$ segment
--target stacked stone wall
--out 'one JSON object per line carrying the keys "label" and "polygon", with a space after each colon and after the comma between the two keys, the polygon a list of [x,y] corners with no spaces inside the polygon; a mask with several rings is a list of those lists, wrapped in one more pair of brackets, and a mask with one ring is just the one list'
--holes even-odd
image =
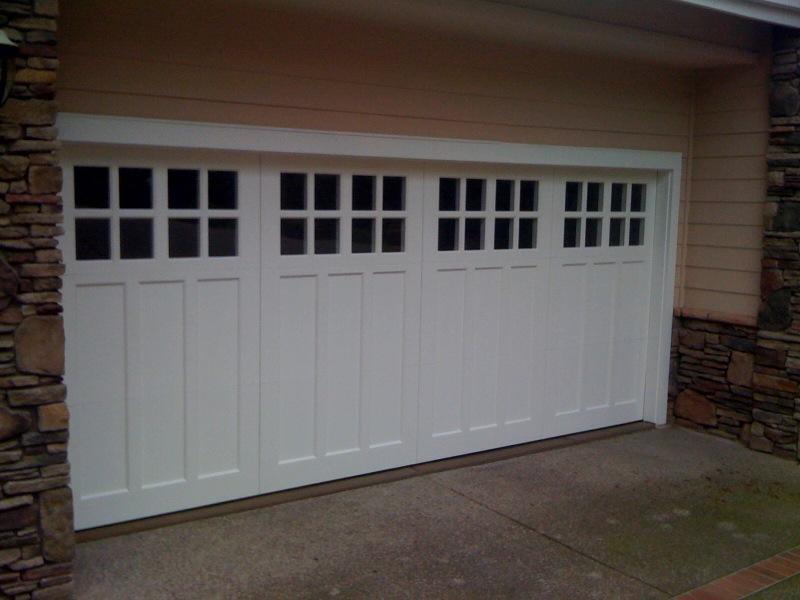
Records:
{"label": "stacked stone wall", "polygon": [[56,238],[62,233],[61,171],[58,165],[55,97],[58,57],[56,40],[58,7],[56,0],[1,0],[0,5],[0,26],[19,47],[20,53],[16,61],[17,71],[10,99],[0,110],[0,598],[51,600],[73,597],[71,567],[73,555],[72,505],[67,458],[68,414],[62,377],[64,369],[64,347],[60,288],[64,269]]}

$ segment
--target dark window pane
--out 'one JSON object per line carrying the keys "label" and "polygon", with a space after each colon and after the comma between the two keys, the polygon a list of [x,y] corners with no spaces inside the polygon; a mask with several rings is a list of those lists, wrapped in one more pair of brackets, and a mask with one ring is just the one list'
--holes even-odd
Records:
{"label": "dark window pane", "polygon": [[91,219],[77,218],[75,222],[76,246],[76,260],[106,260],[111,258],[110,247],[110,221],[107,219]]}
{"label": "dark window pane", "polygon": [[485,204],[485,196],[486,182],[482,179],[466,179],[466,211],[479,211],[484,210]]}
{"label": "dark window pane", "polygon": [[578,247],[580,234],[580,219],[570,218],[564,220],[564,247],[569,248]]}
{"label": "dark window pane", "polygon": [[339,206],[339,176],[330,174],[316,174],[314,180],[314,205],[316,210],[337,210]]}
{"label": "dark window pane", "polygon": [[458,249],[458,219],[439,219],[438,226],[438,251],[450,251]]}
{"label": "dark window pane", "polygon": [[513,228],[513,219],[499,218],[495,220],[494,237],[494,249],[508,249],[512,248]]}
{"label": "dark window pane", "polygon": [[314,223],[315,249],[315,254],[335,254],[339,252],[339,219],[315,219]]}
{"label": "dark window pane", "polygon": [[645,198],[646,186],[643,184],[632,184],[631,189],[631,212],[645,212]]}
{"label": "dark window pane", "polygon": [[376,179],[374,176],[354,175],[352,179],[352,206],[353,210],[374,210],[375,206],[375,187]]}
{"label": "dark window pane", "polygon": [[597,218],[586,219],[585,243],[585,247],[596,247],[601,245],[602,237],[602,219]]}
{"label": "dark window pane", "polygon": [[611,212],[624,212],[626,209],[626,202],[627,188],[626,184],[618,183],[612,183],[611,204]]}
{"label": "dark window pane", "polygon": [[625,218],[613,218],[610,220],[609,241],[609,245],[614,247],[624,246],[624,240]]}
{"label": "dark window pane", "polygon": [[603,199],[603,183],[591,182],[587,186],[587,211],[592,212],[597,212],[602,211]]}
{"label": "dark window pane", "polygon": [[120,257],[123,259],[145,259],[153,257],[153,228],[151,219],[135,219],[121,218],[120,223]]}
{"label": "dark window pane", "polygon": [[375,224],[375,219],[365,219],[357,218],[352,220],[352,253],[369,253],[374,252]]}
{"label": "dark window pane", "polygon": [[238,253],[238,244],[237,219],[222,219],[210,218],[208,222],[209,244],[209,256],[216,257],[221,257],[236,256]]}
{"label": "dark window pane", "polygon": [[565,210],[568,212],[575,212],[581,210],[581,206],[582,182],[566,182],[565,199]]}
{"label": "dark window pane", "polygon": [[237,189],[238,185],[237,178],[238,175],[236,171],[212,171],[208,172],[208,205],[209,209],[220,210],[233,210],[237,208]]}
{"label": "dark window pane", "polygon": [[459,179],[453,178],[439,178],[439,211],[455,211],[459,209]]}
{"label": "dark window pane", "polygon": [[98,167],[76,166],[73,171],[74,177],[74,199],[76,208],[89,209],[106,209],[110,207],[110,188],[109,169],[105,167]]}
{"label": "dark window pane", "polygon": [[302,173],[281,173],[280,184],[280,202],[282,210],[304,210],[306,207],[306,174]]}
{"label": "dark window pane", "polygon": [[520,182],[520,210],[529,212],[538,210],[538,181],[524,180]]}
{"label": "dark window pane", "polygon": [[387,176],[383,178],[383,209],[389,211],[399,211],[404,210],[405,204],[404,200],[405,192],[405,177]]}
{"label": "dark window pane", "polygon": [[630,219],[629,232],[629,246],[640,246],[644,244],[644,219],[637,218],[639,219]]}
{"label": "dark window pane", "polygon": [[306,223],[305,219],[281,219],[281,255],[301,255],[306,253]]}
{"label": "dark window pane", "polygon": [[186,169],[168,169],[168,205],[170,209],[195,209],[199,208],[199,171]]}
{"label": "dark window pane", "polygon": [[484,248],[484,219],[470,218],[465,219],[465,250],[480,250]]}
{"label": "dark window pane", "polygon": [[121,209],[148,209],[152,208],[152,170],[145,168],[119,168],[119,201]]}
{"label": "dark window pane", "polygon": [[518,247],[521,249],[531,249],[536,248],[537,240],[537,219],[526,219],[519,219],[519,242]]}
{"label": "dark window pane", "polygon": [[405,219],[383,219],[382,224],[382,251],[387,253],[392,252],[404,252],[404,229]]}
{"label": "dark window pane", "polygon": [[510,180],[496,180],[496,198],[495,207],[497,211],[509,211],[513,210],[513,203],[514,181]]}
{"label": "dark window pane", "polygon": [[195,257],[199,256],[199,219],[169,219],[168,231],[169,245],[169,256],[172,258],[180,258]]}

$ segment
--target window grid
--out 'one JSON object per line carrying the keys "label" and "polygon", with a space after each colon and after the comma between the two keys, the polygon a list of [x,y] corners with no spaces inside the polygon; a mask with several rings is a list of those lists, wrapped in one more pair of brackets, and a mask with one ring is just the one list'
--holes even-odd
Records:
{"label": "window grid", "polygon": [[[537,180],[514,177],[492,177],[446,176],[439,178],[439,182],[449,179],[458,180],[458,192],[456,210],[442,210],[439,196],[441,183],[437,184],[436,211],[437,248],[438,252],[477,251],[534,250],[537,246],[539,211],[539,184]],[[483,203],[481,210],[467,210],[468,180],[474,181],[478,180],[483,181]],[[510,181],[512,188],[510,210],[497,210],[497,185],[498,181]],[[473,220],[480,220],[482,224],[482,242],[479,248],[467,248],[468,227]],[[442,248],[441,227],[449,220],[456,220],[456,236],[454,248]],[[496,248],[496,226],[506,220],[510,221],[510,246],[506,248]],[[531,182],[534,186],[534,210],[521,210],[522,181]],[[533,221],[532,232],[532,248],[520,247],[520,228],[521,222],[529,219]]]}
{"label": "window grid", "polygon": [[[280,252],[281,256],[297,256],[344,255],[367,256],[405,252],[408,203],[407,177],[403,175],[359,171],[350,173],[341,173],[314,171],[305,171],[306,180],[305,191],[305,209],[280,209],[281,228],[286,220],[300,219],[305,225],[303,251],[299,253],[284,251],[282,239]],[[317,174],[338,175],[338,204],[336,210],[324,210],[315,208],[314,189],[314,179]],[[335,253],[316,253],[314,234],[316,219],[336,219],[338,223],[338,247]],[[373,177],[373,201],[371,209],[354,209],[353,184],[354,177]],[[402,178],[402,210],[387,210],[383,208],[384,181],[386,177]],[[358,251],[354,250],[353,229],[353,222],[368,219],[372,224],[372,243],[370,252]],[[384,224],[388,225],[395,220],[401,220],[403,224],[399,251],[394,251],[384,248]]]}
{"label": "window grid", "polygon": [[[239,174],[234,170],[220,168],[190,167],[177,167],[198,171],[200,180],[198,189],[199,199],[198,209],[168,209],[168,172],[172,167],[156,167],[138,164],[104,165],[109,171],[109,207],[104,209],[94,208],[90,209],[78,208],[77,189],[73,201],[73,216],[76,221],[83,219],[103,219],[109,223],[110,253],[108,259],[97,259],[116,262],[120,261],[166,259],[179,260],[169,256],[169,220],[173,218],[199,219],[199,246],[197,255],[191,258],[221,258],[239,255],[239,231],[240,203],[237,198],[236,209],[208,209],[208,170],[233,172]],[[151,196],[152,200],[150,208],[121,208],[120,197],[120,168],[149,169],[151,172]],[[123,221],[128,219],[149,220],[151,228],[151,239],[150,258],[124,258],[122,254],[121,225]],[[222,256],[209,256],[209,220],[214,218],[236,221],[235,253]],[[76,236],[74,248],[76,257],[80,254],[78,247],[80,241]]]}
{"label": "window grid", "polygon": [[[559,201],[563,210],[562,248],[612,248],[637,247],[645,244],[647,213],[647,184],[637,182],[614,180],[583,180],[571,179],[564,183]],[[578,182],[581,187],[579,210],[567,211],[567,186]],[[592,184],[602,185],[600,210],[590,210],[589,191]],[[632,219],[641,219],[642,231],[639,244],[630,244],[630,223]],[[596,245],[587,245],[590,227],[588,222],[593,219],[597,219],[600,226],[600,234]],[[643,202],[642,211],[632,211],[632,191],[634,186],[640,186]],[[578,222],[577,244],[573,246],[569,245],[568,222],[573,219]],[[624,187],[622,210],[614,204],[614,187],[620,185]],[[620,243],[612,245],[612,232],[615,227],[619,227]],[[615,220],[620,225],[615,225]]]}

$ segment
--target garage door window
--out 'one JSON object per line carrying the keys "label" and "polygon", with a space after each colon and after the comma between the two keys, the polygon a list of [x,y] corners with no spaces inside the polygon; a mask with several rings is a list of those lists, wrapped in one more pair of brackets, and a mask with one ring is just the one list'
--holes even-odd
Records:
{"label": "garage door window", "polygon": [[[350,176],[339,174],[284,173],[280,175],[281,241],[281,255],[319,255],[396,253],[405,251],[406,199],[406,177],[391,175],[354,174]],[[342,191],[349,184],[350,198],[343,198]]]}
{"label": "garage door window", "polygon": [[[75,254],[77,260],[152,259],[157,257],[157,236],[162,235],[164,252],[168,258],[224,257],[238,255],[237,171],[189,169],[167,169],[159,171],[150,167],[75,166],[73,170],[75,218]],[[160,193],[155,183],[159,174],[167,182]],[[200,185],[205,176],[206,184]]]}
{"label": "garage door window", "polygon": [[444,252],[463,250],[467,251],[520,249],[524,250],[535,249],[537,244],[538,212],[538,182],[532,180],[467,178],[444,177],[439,179],[438,194],[438,250]]}
{"label": "garage door window", "polygon": [[[609,184],[601,182],[589,182],[567,181],[564,188],[564,215],[563,248],[576,248],[639,246],[644,245],[646,197],[646,184],[613,182]],[[606,238],[605,228],[609,230]]]}

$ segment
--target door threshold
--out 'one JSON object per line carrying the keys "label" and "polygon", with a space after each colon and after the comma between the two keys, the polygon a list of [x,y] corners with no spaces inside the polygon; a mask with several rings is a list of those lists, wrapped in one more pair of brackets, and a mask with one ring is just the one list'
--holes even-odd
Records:
{"label": "door threshold", "polygon": [[632,423],[474,453],[372,473],[229,501],[212,505],[83,530],[75,533],[77,543],[81,543],[130,534],[192,521],[256,509],[396,481],[427,474],[479,465],[562,448],[652,429],[655,425],[640,421]]}

